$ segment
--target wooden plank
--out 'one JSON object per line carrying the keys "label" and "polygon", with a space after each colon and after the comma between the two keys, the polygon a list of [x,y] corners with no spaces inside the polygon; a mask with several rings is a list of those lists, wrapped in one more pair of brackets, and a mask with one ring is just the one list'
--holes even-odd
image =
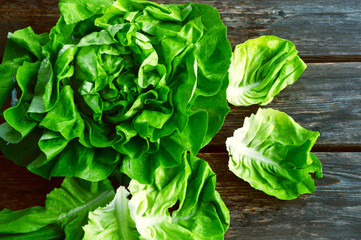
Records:
{"label": "wooden plank", "polygon": [[[322,56],[337,55],[360,55],[361,47],[361,20],[360,16],[361,2],[357,0],[347,1],[338,1],[326,2],[322,0],[305,0],[301,1],[285,0],[281,1],[277,0],[263,0],[259,1],[245,0],[232,0],[226,1],[219,0],[215,1],[193,1],[210,4],[219,10],[223,20],[229,31],[228,37],[233,46],[249,39],[263,35],[275,35],[293,41],[299,50],[302,56],[315,60],[328,60]],[[170,3],[179,3],[190,2],[185,0],[162,0],[155,2]],[[353,56],[359,58],[359,56]]]}
{"label": "wooden plank", "polygon": [[[295,43],[301,54],[307,61],[361,61],[361,20],[360,16],[361,2],[357,0],[346,1],[340,0],[335,0],[326,4],[324,0],[311,0],[297,1],[287,0],[283,1],[269,0],[254,1],[248,0],[234,0],[220,1],[199,0],[194,2],[210,4],[219,10],[223,20],[228,29],[228,36],[233,46],[248,39],[264,35],[274,35],[291,40]],[[3,46],[5,45],[7,33],[31,25],[39,33],[49,30],[56,22],[59,15],[57,1],[45,0],[34,0],[30,1],[20,0],[4,1],[0,5],[0,55],[3,56]],[[189,0],[154,0],[159,3],[185,3]]]}
{"label": "wooden plank", "polygon": [[[296,83],[287,87],[278,95],[274,99],[270,104],[263,107],[276,109],[285,112],[292,117],[302,126],[313,131],[319,131],[321,135],[316,144],[324,149],[328,147],[349,145],[361,149],[361,126],[360,122],[361,116],[361,63],[329,63],[325,64],[317,63],[311,63],[304,73]],[[249,107],[232,107],[231,111],[228,115],[222,128],[207,147],[205,151],[211,151],[217,146],[224,146],[226,138],[233,135],[234,130],[243,126],[243,121],[245,117],[257,112],[258,106],[253,106]]]}
{"label": "wooden plank", "polygon": [[203,159],[208,161],[217,175],[217,188],[230,211],[231,217],[231,225],[225,239],[233,240],[248,239],[360,239],[361,233],[361,178],[359,174],[361,170],[361,153],[316,153],[323,165],[324,178],[315,180],[317,190],[313,193],[304,195],[295,200],[283,201],[267,195],[260,191],[254,189],[247,183],[237,177],[228,170],[228,157],[226,153],[210,154],[198,154]]}
{"label": "wooden plank", "polygon": [[[317,192],[310,194],[304,195],[297,199],[289,201],[282,201],[254,189],[247,183],[233,175],[228,169],[228,157],[226,153],[203,153],[198,156],[208,161],[217,175],[217,188],[230,211],[231,217],[231,225],[226,235],[226,239],[300,239],[358,239],[361,235],[361,178],[358,174],[361,170],[361,153],[316,153],[323,165],[324,179],[316,179]],[[7,208],[15,210],[38,205],[43,205],[46,194],[55,187],[60,185],[61,179],[54,179],[50,182],[28,172],[25,168],[19,167],[0,156],[0,190],[1,194],[0,203],[0,209]]]}
{"label": "wooden plank", "polygon": [[45,202],[45,198],[47,193],[48,193],[56,187],[59,187],[62,181],[62,178],[54,178],[50,181],[47,180],[30,172],[24,167],[19,166],[4,157],[0,151],[0,212],[3,208],[7,208],[13,210],[18,210],[38,205],[43,206]]}
{"label": "wooden plank", "polygon": [[8,32],[13,32],[17,30],[31,26],[35,32],[39,34],[45,32],[50,32],[51,27],[55,25],[60,15],[58,7],[58,1],[48,0],[28,0],[30,1],[23,0],[19,0],[7,1],[1,0],[0,9],[0,59],[2,59],[7,38]]}

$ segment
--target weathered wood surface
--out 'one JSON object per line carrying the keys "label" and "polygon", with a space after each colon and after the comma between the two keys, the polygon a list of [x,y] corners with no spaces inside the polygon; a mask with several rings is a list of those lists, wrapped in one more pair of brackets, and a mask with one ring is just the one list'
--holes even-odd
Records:
{"label": "weathered wood surface", "polygon": [[[228,159],[224,146],[225,139],[233,134],[234,130],[242,126],[244,117],[256,112],[259,107],[255,106],[243,108],[233,107],[222,129],[210,144],[198,155],[210,163],[218,177],[217,188],[229,209],[231,214],[231,225],[225,239],[361,239],[361,183],[360,179],[361,163],[361,1],[325,0],[282,1],[272,0],[232,0],[200,1],[196,2],[211,4],[218,9],[225,24],[228,28],[228,36],[233,46],[254,37],[271,34],[291,40],[295,43],[303,59],[310,64],[304,74],[294,85],[288,87],[280,93],[268,107],[286,112],[300,124],[308,129],[320,131],[321,135],[314,149],[323,164],[324,179],[316,180],[317,191],[310,195],[305,195],[295,200],[289,201],[278,200],[254,189],[228,171]],[[30,173],[25,169],[0,156],[0,208],[20,209],[37,205],[43,205],[46,194],[61,183],[61,179],[57,178],[49,181]],[[2,57],[8,33],[31,25],[38,34],[49,30],[59,18],[58,1],[48,0],[0,0],[0,54]],[[184,3],[189,1],[183,0],[154,0],[159,3]]]}
{"label": "weathered wood surface", "polygon": [[[355,150],[361,151],[361,63],[311,63],[304,73],[296,83],[287,87],[279,94],[274,99],[269,105],[262,107],[276,109],[285,112],[294,118],[301,126],[314,131],[319,131],[321,135],[318,140],[315,147],[319,149],[329,149],[345,147]],[[206,151],[209,151],[219,145],[224,145],[226,138],[232,136],[235,129],[242,127],[244,118],[257,111],[257,106],[249,107],[232,107],[231,111],[226,118],[226,121],[219,133],[215,136],[211,143],[207,146]]]}
{"label": "weathered wood surface", "polygon": [[[302,1],[288,0],[263,0],[259,1],[247,0],[231,0],[227,1],[217,0],[215,1],[194,1],[197,2],[210,4],[218,9],[226,26],[228,27],[228,36],[232,45],[236,45],[249,39],[263,35],[274,35],[291,40],[294,42],[300,51],[301,55],[313,60],[328,60],[330,55],[334,56],[338,56],[337,59],[342,59],[348,55],[360,55],[361,47],[361,20],[360,16],[361,6],[361,2],[357,0],[347,1],[348,2],[337,0],[332,1],[318,0],[306,0]],[[182,3],[189,1],[171,0],[162,0],[156,2],[169,3]],[[359,56],[353,56],[359,58]]]}
{"label": "weathered wood surface", "polygon": [[[274,35],[292,40],[300,51],[300,55],[308,61],[361,61],[361,1],[355,0],[348,1],[338,0],[329,1],[323,0],[309,0],[299,1],[287,0],[283,1],[271,0],[254,1],[250,0],[199,0],[194,2],[210,4],[218,9],[225,24],[228,28],[228,36],[233,46],[248,39],[263,35]],[[36,33],[47,31],[56,23],[59,15],[57,1],[49,0],[34,0],[30,1],[22,0],[0,0],[0,45],[4,46],[7,34],[21,28],[32,26]],[[154,0],[159,3],[185,3],[190,1],[184,0]],[[2,57],[3,47],[0,51]]]}
{"label": "weathered wood surface", "polygon": [[54,178],[50,181],[47,180],[30,172],[25,168],[17,165],[12,162],[1,155],[0,158],[0,210],[7,208],[13,210],[18,210],[33,206],[44,205],[45,201],[46,194],[50,192],[54,188],[60,186],[62,178]]}
{"label": "weathered wood surface", "polygon": [[198,156],[208,161],[217,175],[217,189],[230,210],[231,218],[231,225],[226,235],[226,239],[232,240],[247,239],[360,239],[361,233],[361,153],[332,153],[316,152],[323,166],[324,178],[315,180],[317,192],[301,196],[297,199],[289,201],[283,201],[267,195],[260,191],[255,190],[247,183],[233,175],[228,169],[228,157],[226,153],[213,154],[205,153]]}
{"label": "weathered wood surface", "polygon": [[[296,200],[286,201],[279,200],[254,189],[247,183],[233,175],[228,169],[228,155],[224,153],[204,153],[197,155],[208,162],[217,175],[217,188],[230,211],[231,217],[231,225],[225,237],[230,240],[251,239],[359,239],[361,235],[361,175],[361,153],[333,153],[315,152],[322,162],[324,175],[323,179],[316,179],[316,192],[302,196]],[[50,182],[37,176],[1,157],[0,186],[1,195],[0,202],[0,208],[21,209],[36,205],[43,205],[46,195],[52,188],[60,185],[61,179],[55,178]]]}

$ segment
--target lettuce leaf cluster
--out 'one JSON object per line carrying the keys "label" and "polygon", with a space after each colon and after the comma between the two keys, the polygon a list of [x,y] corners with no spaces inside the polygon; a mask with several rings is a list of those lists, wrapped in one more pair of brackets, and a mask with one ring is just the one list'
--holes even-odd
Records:
{"label": "lettuce leaf cluster", "polygon": [[[230,219],[228,210],[218,194],[215,190],[215,175],[206,161],[188,155],[182,165],[170,171],[164,168],[158,168],[154,184],[141,184],[133,179],[129,186],[130,193],[124,188],[118,189],[116,197],[110,204],[103,208],[99,208],[89,214],[89,221],[87,225],[83,227],[85,232],[84,239],[108,239],[107,236],[113,236],[113,239],[176,239],[183,240],[223,239],[224,234],[228,228]],[[130,200],[126,199],[129,194],[133,195]]]}
{"label": "lettuce leaf cluster", "polygon": [[206,145],[220,128],[229,110],[226,99],[226,89],[228,85],[228,69],[230,65],[231,47],[226,35],[226,29],[216,9],[209,5],[194,3],[179,5],[161,5],[146,1],[124,0],[113,1],[109,0],[63,0],[59,3],[61,17],[49,33],[38,35],[29,27],[10,34],[0,69],[1,83],[1,105],[11,95],[14,106],[8,108],[2,113],[6,122],[0,125],[1,149],[6,156],[18,164],[25,166],[31,171],[46,178],[57,176],[76,177],[93,181],[104,179],[118,168],[130,177],[142,183],[151,183],[156,169],[160,166],[169,168],[181,165],[183,153],[187,151],[195,154]]}
{"label": "lettuce leaf cluster", "polygon": [[115,195],[113,187],[111,183],[108,179],[96,182],[91,182],[76,178],[65,178],[60,188],[56,188],[46,196],[45,207],[38,206],[16,211],[12,211],[8,209],[3,209],[0,213],[0,239],[82,239],[83,235],[82,226],[87,222],[88,216],[88,212],[93,210],[108,203],[113,199]]}
{"label": "lettuce leaf cluster", "polygon": [[159,167],[153,184],[142,184],[135,180],[130,180],[129,191],[121,185],[115,193],[109,179],[93,182],[75,178],[65,178],[62,186],[49,193],[46,199],[45,207],[34,207],[17,211],[5,209],[0,212],[0,238],[12,239],[82,239],[86,240],[101,239],[125,239],[129,240],[144,239],[148,240],[159,239],[200,239],[222,239],[230,223],[229,211],[221,199],[219,193],[215,191],[216,177],[207,162],[189,154],[183,156],[184,160],[180,166],[170,169]]}
{"label": "lettuce leaf cluster", "polygon": [[[234,135],[226,139],[226,145],[229,156],[229,169],[237,176],[250,183],[251,186],[268,194],[284,200],[293,199],[304,193],[311,193],[315,191],[315,185],[310,173],[314,173],[317,178],[322,178],[322,167],[318,158],[310,152],[320,134],[303,128],[290,117],[286,113],[271,109],[259,109],[257,113],[245,119],[243,127],[235,130]],[[232,56],[232,61],[229,71],[229,85],[227,89],[227,101],[236,106],[247,106],[255,104],[266,105],[271,102],[276,95],[287,86],[294,83],[301,75],[307,66],[299,56],[294,44],[290,41],[273,36],[261,36],[261,37],[249,40],[236,46]]]}

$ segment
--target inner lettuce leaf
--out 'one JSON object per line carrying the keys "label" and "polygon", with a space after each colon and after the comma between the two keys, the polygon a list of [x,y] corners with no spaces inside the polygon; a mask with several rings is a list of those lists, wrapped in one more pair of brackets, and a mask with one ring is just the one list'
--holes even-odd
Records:
{"label": "inner lettuce leaf", "polygon": [[232,58],[232,62],[229,71],[229,86],[227,89],[227,98],[230,103],[236,106],[247,106],[255,104],[266,105],[271,102],[274,97],[287,86],[294,83],[306,69],[306,65],[299,56],[294,44],[290,41],[279,38],[275,36],[261,36],[261,37],[249,40],[236,46]]}
{"label": "inner lettuce leaf", "polygon": [[[209,239],[223,239],[225,233],[228,228],[230,219],[229,213],[219,194],[215,191],[216,177],[206,161],[188,155],[183,163],[178,167],[167,169],[160,166],[156,171],[155,180],[152,185],[138,183],[135,179],[131,181],[129,186],[130,194],[124,187],[120,187],[117,191],[116,197],[109,205],[97,209],[89,214],[89,223],[83,227],[85,232],[84,239],[130,239],[142,239],[146,240],[161,239],[198,240]],[[132,195],[130,200],[128,200],[128,194]]]}
{"label": "inner lettuce leaf", "polygon": [[89,212],[107,204],[113,199],[115,195],[113,187],[108,179],[97,182],[91,182],[75,178],[65,178],[60,188],[55,189],[46,196],[45,207],[33,207],[16,211],[12,211],[8,209],[3,209],[0,213],[0,239],[72,239],[70,240],[82,239],[84,234],[82,227],[87,221]]}
{"label": "inner lettuce leaf", "polygon": [[104,207],[100,207],[93,211],[89,213],[89,219],[87,224],[83,228],[85,233],[83,239],[86,240],[100,239],[105,240],[109,239],[114,240],[138,240],[140,236],[137,230],[134,222],[130,215],[129,205],[129,201],[128,197],[130,194],[126,188],[121,185],[117,190],[116,194],[114,198],[109,204]]}
{"label": "inner lettuce leaf", "polygon": [[229,155],[229,168],[237,176],[250,183],[251,186],[268,194],[283,200],[288,200],[296,198],[302,194],[315,192],[314,181],[309,173],[314,173],[317,178],[322,178],[322,167],[319,160],[314,154],[310,152],[317,139],[319,136],[319,132],[313,132],[302,127],[285,113],[271,109],[259,109],[256,115],[253,114],[249,117],[245,119],[243,127],[234,131],[234,136],[227,139],[226,144]]}
{"label": "inner lettuce leaf", "polygon": [[[228,85],[228,72],[232,52],[225,27],[217,10],[209,5],[194,3],[178,5],[160,5],[152,2],[127,0],[108,1],[60,0],[59,5],[61,17],[49,33],[38,35],[29,27],[10,34],[0,69],[0,104],[4,103],[14,89],[19,93],[12,96],[17,104],[6,109],[3,115],[5,122],[0,127],[0,147],[4,154],[18,164],[25,166],[31,171],[46,178],[54,176],[76,177],[93,181],[104,179],[117,168],[130,177],[142,183],[152,183],[155,169],[160,166],[168,168],[180,165],[185,151],[195,154],[212,139],[221,127],[229,110],[226,99],[226,89]],[[30,149],[32,154],[22,154]]]}

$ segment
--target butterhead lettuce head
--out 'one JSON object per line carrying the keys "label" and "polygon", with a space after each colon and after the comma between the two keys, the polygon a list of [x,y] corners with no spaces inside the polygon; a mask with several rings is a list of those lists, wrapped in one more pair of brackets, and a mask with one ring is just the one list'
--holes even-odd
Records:
{"label": "butterhead lettuce head", "polygon": [[100,1],[60,0],[61,18],[48,34],[36,35],[30,27],[10,34],[3,61],[0,66],[1,80],[1,104],[12,94],[14,106],[6,109],[3,114],[5,121],[0,127],[1,149],[9,159],[46,178],[53,176],[74,176],[89,180],[98,180],[106,178],[118,167],[124,173],[141,183],[151,183],[156,167],[173,167],[181,164],[183,152],[189,151],[196,154],[219,130],[229,109],[226,100],[226,92],[231,55],[231,47],[226,35],[226,29],[216,9],[208,5],[193,3],[178,5],[162,5],[145,1],[121,0],[114,1],[104,0]]}

